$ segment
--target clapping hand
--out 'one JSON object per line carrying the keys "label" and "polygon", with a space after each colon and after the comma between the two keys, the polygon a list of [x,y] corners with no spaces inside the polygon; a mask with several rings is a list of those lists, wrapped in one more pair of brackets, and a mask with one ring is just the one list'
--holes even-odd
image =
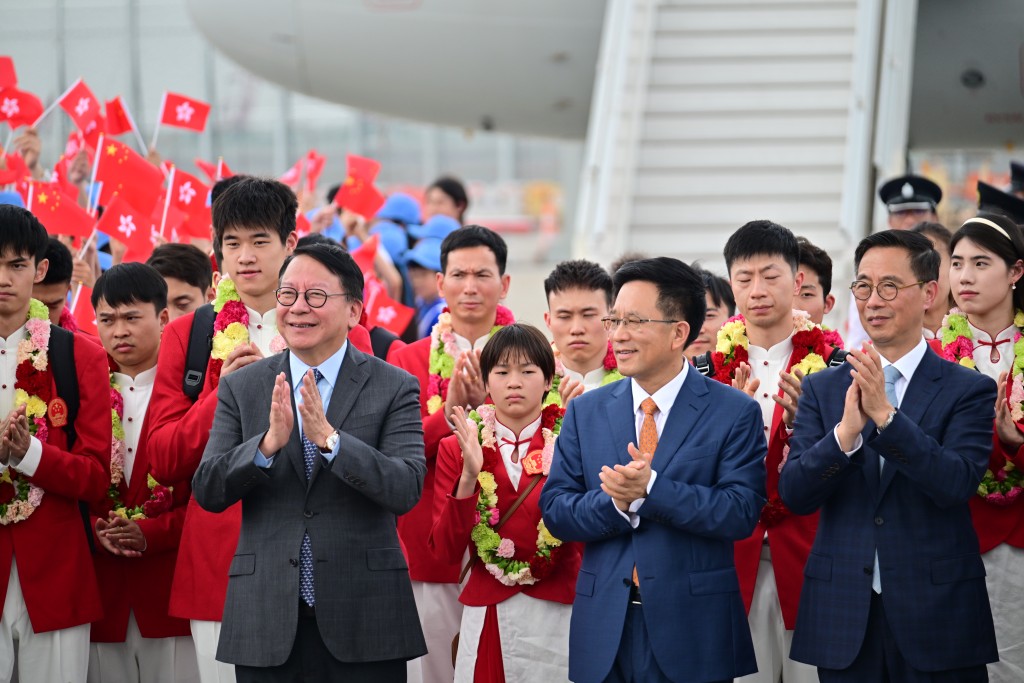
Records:
{"label": "clapping hand", "polygon": [[445,405],[446,417],[451,418],[454,407],[460,406],[473,408],[484,403],[487,395],[479,360],[480,356],[480,350],[461,353],[456,360],[448,389]]}
{"label": "clapping hand", "polygon": [[483,457],[482,450],[479,440],[477,424],[468,419],[466,411],[462,406],[455,406],[452,412],[452,421],[455,427],[454,431],[462,453],[463,469],[455,495],[456,498],[467,498],[476,492],[477,479],[483,465]]}
{"label": "clapping hand", "polygon": [[562,377],[558,389],[562,407],[567,409],[570,400],[584,393],[584,384],[578,380],[573,379],[566,377]]}
{"label": "clapping hand", "polygon": [[14,409],[8,416],[0,445],[0,451],[8,464],[11,460],[20,461],[26,453],[30,443],[31,435],[26,414],[26,405],[21,405]]}
{"label": "clapping hand", "polygon": [[1013,420],[1007,401],[1007,387],[1009,380],[1009,373],[1004,372],[999,375],[997,387],[997,397],[995,407],[995,427],[1000,440],[1004,444],[1018,448],[1024,444],[1024,437]]}
{"label": "clapping hand", "polygon": [[310,442],[318,446],[325,444],[329,435],[335,431],[326,418],[320,394],[312,370],[308,370],[303,377],[299,392],[302,400],[298,408],[302,421],[303,433]]}
{"label": "clapping hand", "polygon": [[756,392],[760,385],[760,380],[752,377],[751,367],[746,363],[741,361],[736,371],[732,383],[733,387],[742,391],[751,397],[755,396]]}
{"label": "clapping hand", "polygon": [[283,372],[276,377],[272,395],[269,417],[269,428],[259,445],[259,450],[264,456],[269,457],[276,453],[288,443],[294,424],[294,415],[291,404],[291,390]]}
{"label": "clapping hand", "polygon": [[780,372],[780,381],[779,386],[783,393],[782,397],[777,395],[772,397],[775,402],[784,408],[783,420],[786,427],[792,429],[797,409],[799,398],[802,392],[802,386],[801,382],[804,377],[804,373],[799,370],[795,370],[792,374],[785,372]]}
{"label": "clapping hand", "polygon": [[136,522],[122,517],[111,511],[109,515],[109,520],[97,519],[95,526],[97,537],[101,546],[113,555],[127,557],[140,557],[148,545],[142,530]]}
{"label": "clapping hand", "polygon": [[599,475],[602,490],[613,499],[616,506],[622,511],[626,511],[632,502],[647,495],[647,487],[651,477],[651,461],[654,455],[650,453],[641,453],[634,444],[630,443],[626,449],[631,457],[631,462],[625,465],[618,464],[611,468],[607,466],[603,466]]}

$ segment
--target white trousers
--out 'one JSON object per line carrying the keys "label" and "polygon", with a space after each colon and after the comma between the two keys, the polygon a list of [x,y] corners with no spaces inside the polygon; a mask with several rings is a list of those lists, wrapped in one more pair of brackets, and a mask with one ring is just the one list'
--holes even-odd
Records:
{"label": "white trousers", "polygon": [[1024,680],[1024,550],[1002,543],[982,556],[987,573],[986,581],[992,612],[1000,660],[987,666],[991,683],[1019,683]]}
{"label": "white trousers", "polygon": [[452,683],[455,671],[452,659],[452,643],[460,628],[463,606],[458,600],[461,586],[454,584],[431,583],[412,580],[411,582],[422,629],[428,650],[428,654],[408,662],[407,669],[408,683]]}
{"label": "white trousers", "polygon": [[789,656],[794,631],[785,629],[768,543],[763,546],[757,574],[753,599],[748,618],[758,669],[755,673],[734,680],[738,683],[777,683],[781,680],[787,683],[818,683],[817,668],[792,660]]}
{"label": "white trousers", "polygon": [[92,683],[191,683],[200,680],[192,637],[145,638],[140,634],[134,614],[130,613],[125,641],[120,643],[91,643],[87,682]]}
{"label": "white trousers", "polygon": [[20,683],[49,683],[55,681],[66,683],[85,683],[89,656],[90,624],[37,634],[32,628],[17,572],[16,561],[12,560],[11,572],[0,625],[0,683],[10,683],[15,675]]}
{"label": "white trousers", "polygon": [[234,665],[216,661],[216,654],[221,628],[221,622],[192,620],[190,623],[201,683],[235,683]]}

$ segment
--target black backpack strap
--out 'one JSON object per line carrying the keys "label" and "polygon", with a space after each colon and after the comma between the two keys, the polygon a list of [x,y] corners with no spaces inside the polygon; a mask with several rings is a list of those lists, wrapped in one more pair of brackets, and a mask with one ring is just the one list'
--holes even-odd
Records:
{"label": "black backpack strap", "polygon": [[197,400],[202,390],[212,349],[212,344],[215,315],[212,304],[206,304],[195,310],[189,337],[186,354],[186,364],[183,379],[183,392],[193,401]]}
{"label": "black backpack strap", "polygon": [[829,356],[827,362],[828,367],[837,367],[841,365],[845,362],[849,352],[837,347],[835,347]]}
{"label": "black backpack strap", "polygon": [[388,352],[393,342],[399,339],[399,337],[386,328],[378,326],[371,329],[369,332],[373,354],[379,359],[386,360]]}
{"label": "black backpack strap", "polygon": [[710,351],[693,358],[692,363],[699,373],[710,378],[714,378],[715,370]]}
{"label": "black backpack strap", "polygon": [[[67,405],[67,423],[63,428],[66,438],[68,451],[72,450],[77,440],[75,423],[80,404],[79,387],[74,355],[74,334],[55,325],[51,325],[50,338],[48,353],[57,394]],[[79,506],[90,551],[95,552],[95,542],[93,537],[89,505],[84,501],[79,501]]]}

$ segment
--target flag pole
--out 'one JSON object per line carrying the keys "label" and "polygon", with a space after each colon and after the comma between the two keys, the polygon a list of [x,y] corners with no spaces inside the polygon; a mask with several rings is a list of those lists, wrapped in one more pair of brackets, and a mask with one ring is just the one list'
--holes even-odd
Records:
{"label": "flag pole", "polygon": [[81,76],[69,87],[52,103],[47,107],[33,123],[31,127],[33,129],[37,128],[41,121],[58,106],[61,101],[82,81]]}
{"label": "flag pole", "polygon": [[94,227],[86,241],[83,244],[83,245],[76,255],[76,259],[82,259],[85,253],[88,249],[97,236],[97,229]]}
{"label": "flag pole", "polygon": [[218,159],[215,175],[215,183],[223,179],[223,156],[219,156]]}
{"label": "flag pole", "polygon": [[33,203],[34,193],[34,186],[32,182],[28,182],[28,195],[26,203],[27,204],[26,209],[31,213]]}
{"label": "flag pole", "polygon": [[11,146],[14,136],[15,128],[8,123],[9,131],[8,135],[6,139],[3,147],[2,154],[0,154],[0,161],[6,158],[9,152],[10,144]]}
{"label": "flag pole", "polygon": [[175,172],[176,174],[176,167],[172,164],[170,173],[168,177],[168,182],[165,205],[162,217],[159,234],[162,239],[164,236],[165,226],[169,208],[171,201],[171,191],[173,187]]}
{"label": "flag pole", "polygon": [[84,283],[78,280],[77,286],[71,301],[70,306],[70,311],[73,315],[75,312]]}
{"label": "flag pole", "polygon": [[155,149],[161,125],[165,110],[167,93],[166,90],[162,96],[161,102],[160,113],[156,125],[150,146],[150,149]]}
{"label": "flag pole", "polygon": [[[87,210],[91,215],[95,216],[99,200],[98,193],[95,192],[95,187],[96,179],[100,157],[103,152],[104,133],[101,133],[98,139],[95,157],[87,192],[89,192],[87,199]],[[93,198],[94,192],[96,198],[94,205]]]}
{"label": "flag pole", "polygon": [[146,148],[144,139],[127,105],[119,94],[118,99],[134,133],[141,151],[144,156],[148,154],[148,149]]}

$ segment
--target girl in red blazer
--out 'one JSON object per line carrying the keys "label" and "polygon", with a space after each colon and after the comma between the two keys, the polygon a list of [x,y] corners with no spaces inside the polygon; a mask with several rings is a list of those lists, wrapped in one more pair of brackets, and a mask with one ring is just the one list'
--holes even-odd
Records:
{"label": "girl in red blazer", "polygon": [[512,324],[495,333],[481,352],[480,365],[492,405],[484,405],[467,415],[461,407],[454,410],[455,434],[441,440],[437,458],[433,522],[429,545],[439,562],[459,562],[468,554],[468,576],[459,599],[465,605],[456,657],[456,682],[501,683],[507,680],[565,681],[568,675],[568,639],[571,608],[581,556],[578,544],[560,542],[549,533],[540,516],[539,498],[549,468],[563,412],[557,405],[542,406],[555,370],[552,349],[542,333],[530,325]]}
{"label": "girl in red blazer", "polygon": [[1018,282],[1024,272],[1024,236],[1014,222],[999,215],[983,213],[966,221],[951,239],[950,288],[957,306],[945,317],[937,339],[930,342],[934,350],[947,359],[979,370],[1000,384],[990,465],[970,506],[987,574],[986,578],[1001,661],[988,665],[991,681],[1020,681],[1024,675],[1024,624],[1019,615],[1019,596],[1024,593],[1024,476],[1024,433],[1024,376],[1015,364],[1024,362],[1024,340],[1020,341],[1024,323],[1024,284]]}

